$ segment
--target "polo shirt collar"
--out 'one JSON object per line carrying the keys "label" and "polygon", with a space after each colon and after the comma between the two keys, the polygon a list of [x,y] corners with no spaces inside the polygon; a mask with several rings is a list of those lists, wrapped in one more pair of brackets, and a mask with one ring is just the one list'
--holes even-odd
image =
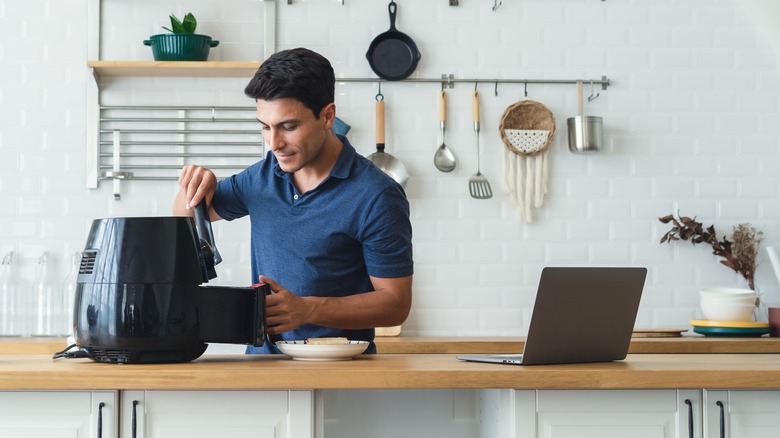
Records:
{"label": "polo shirt collar", "polygon": [[[331,171],[329,177],[333,177],[341,179],[346,179],[349,175],[357,153],[353,146],[349,143],[348,139],[344,136],[337,134],[337,137],[342,141],[343,146],[338,158]],[[281,169],[277,160],[273,153],[269,152],[272,158],[274,173],[278,176],[284,178],[291,178],[291,175],[288,174]]]}
{"label": "polo shirt collar", "polygon": [[346,137],[337,134],[337,137],[343,142],[343,148],[330,174],[331,177],[342,179],[348,178],[357,153],[353,146],[351,145]]}

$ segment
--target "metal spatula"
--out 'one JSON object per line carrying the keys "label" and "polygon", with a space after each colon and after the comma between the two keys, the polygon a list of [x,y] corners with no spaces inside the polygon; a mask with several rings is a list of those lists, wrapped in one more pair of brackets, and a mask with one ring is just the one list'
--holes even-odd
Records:
{"label": "metal spatula", "polygon": [[470,177],[469,182],[469,187],[470,195],[476,199],[488,199],[492,197],[492,190],[488,180],[480,171],[480,156],[479,135],[480,125],[479,108],[478,93],[475,88],[473,92],[473,115],[477,152],[477,159],[478,165],[476,174]]}

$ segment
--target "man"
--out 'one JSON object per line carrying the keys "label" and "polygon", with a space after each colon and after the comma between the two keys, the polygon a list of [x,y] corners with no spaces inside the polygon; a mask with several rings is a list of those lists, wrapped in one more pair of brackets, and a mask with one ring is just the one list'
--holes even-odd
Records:
{"label": "man", "polygon": [[[213,172],[200,166],[185,166],[179,179],[180,191],[176,198],[173,211],[177,215],[192,215],[192,208],[205,198],[211,220],[232,220],[249,215],[251,223],[251,257],[253,282],[268,283],[273,293],[266,297],[267,332],[278,339],[297,340],[318,337],[346,337],[352,340],[373,341],[375,327],[400,325],[407,317],[411,306],[413,266],[409,206],[402,187],[356,151],[345,137],[337,135],[331,130],[336,117],[334,72],[328,60],[306,48],[280,51],[265,60],[244,92],[256,101],[257,115],[268,152],[265,158],[236,175],[218,182]],[[275,346],[266,344],[261,348],[247,347],[247,353],[277,353]],[[366,352],[376,352],[372,341]]]}

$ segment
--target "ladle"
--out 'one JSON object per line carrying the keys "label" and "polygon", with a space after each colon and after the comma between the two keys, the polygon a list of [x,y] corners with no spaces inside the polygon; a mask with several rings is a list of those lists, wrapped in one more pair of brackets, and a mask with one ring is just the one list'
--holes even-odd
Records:
{"label": "ladle", "polygon": [[434,158],[434,164],[439,171],[446,172],[450,172],[454,170],[456,166],[456,158],[450,149],[446,147],[445,140],[446,105],[445,92],[442,90],[440,94],[439,103],[440,121],[441,143],[436,152]]}

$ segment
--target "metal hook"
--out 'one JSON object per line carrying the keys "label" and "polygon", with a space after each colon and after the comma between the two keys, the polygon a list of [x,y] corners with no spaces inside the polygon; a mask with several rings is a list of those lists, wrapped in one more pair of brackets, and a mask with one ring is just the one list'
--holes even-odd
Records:
{"label": "metal hook", "polygon": [[499,83],[496,79],[495,84],[494,90],[494,94],[497,98],[498,94],[498,85]]}
{"label": "metal hook", "polygon": [[475,81],[474,90],[475,92],[479,90],[477,90],[478,85],[478,81]]}
{"label": "metal hook", "polygon": [[527,86],[528,88],[528,82],[526,82],[528,81],[524,82],[524,97],[527,97],[528,95]]}
{"label": "metal hook", "polygon": [[502,0],[494,0],[494,4],[491,10],[495,12],[502,4]]}
{"label": "metal hook", "polygon": [[597,98],[598,98],[600,94],[598,93],[597,92],[594,96],[594,82],[592,79],[590,82],[590,87],[591,91],[590,94],[587,99],[590,103],[591,102]]}
{"label": "metal hook", "polygon": [[375,97],[376,100],[379,101],[384,100],[384,97],[381,90],[381,81],[378,81],[377,83],[378,87],[378,91]]}

